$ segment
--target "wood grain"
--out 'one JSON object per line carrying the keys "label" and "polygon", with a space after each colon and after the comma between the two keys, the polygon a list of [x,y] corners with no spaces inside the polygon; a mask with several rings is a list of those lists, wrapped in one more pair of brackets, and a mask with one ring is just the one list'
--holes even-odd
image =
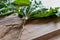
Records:
{"label": "wood grain", "polygon": [[[43,40],[43,38],[47,40],[48,39],[55,36],[60,34],[60,18],[55,17],[51,17],[49,18],[42,18],[38,19],[28,20],[27,23],[24,27],[24,31],[22,33],[21,40],[39,40],[37,39],[41,40],[39,39]],[[3,18],[0,19],[0,40],[18,40],[19,36],[20,32],[19,34],[20,30],[18,29],[14,29],[14,27],[17,27],[21,25],[22,21],[17,15],[14,14],[7,17]],[[11,28],[12,28],[12,29],[11,30]]]}

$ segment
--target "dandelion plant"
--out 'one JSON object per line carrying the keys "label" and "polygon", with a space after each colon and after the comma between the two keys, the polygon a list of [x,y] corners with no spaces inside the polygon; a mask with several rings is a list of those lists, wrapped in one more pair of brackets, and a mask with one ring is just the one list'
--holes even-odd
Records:
{"label": "dandelion plant", "polygon": [[14,1],[10,0],[0,0],[0,16],[8,15],[9,14],[13,13],[17,13],[18,15],[23,21],[21,26],[24,28],[24,24],[25,24],[27,20],[31,19],[40,18],[52,16],[56,16],[60,17],[60,14],[59,9],[60,7],[53,8],[51,6],[49,9],[44,7],[44,6],[41,1],[35,0],[12,0]]}
{"label": "dandelion plant", "polygon": [[22,27],[24,28],[25,25],[23,24],[25,24],[27,20],[36,18],[40,18],[52,16],[58,16],[60,14],[56,15],[59,11],[58,11],[60,7],[52,8],[51,6],[50,9],[45,8],[41,2],[42,1],[36,2],[39,0],[30,0],[30,4],[26,6],[20,6],[19,9],[19,13],[18,14],[19,16],[23,21],[22,25],[23,23]]}

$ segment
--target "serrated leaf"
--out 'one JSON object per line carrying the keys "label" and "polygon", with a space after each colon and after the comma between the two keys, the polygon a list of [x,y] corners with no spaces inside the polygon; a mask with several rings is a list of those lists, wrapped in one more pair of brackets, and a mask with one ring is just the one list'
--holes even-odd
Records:
{"label": "serrated leaf", "polygon": [[50,7],[50,9],[45,8],[42,4],[41,1],[37,2],[39,0],[35,0],[31,1],[30,5],[26,6],[19,7],[21,8],[20,11],[21,12],[20,15],[21,13],[23,17],[34,18],[47,17],[53,15],[54,15],[58,12],[57,8],[58,9],[57,7],[55,8]]}
{"label": "serrated leaf", "polygon": [[20,13],[21,11],[20,15],[22,12],[23,16],[22,14],[23,17],[28,17],[29,18],[33,16],[33,14],[35,14],[40,11],[42,11],[40,10],[44,8],[40,0],[38,3],[37,0],[33,0],[33,2],[32,0],[28,6],[24,6],[20,7]]}

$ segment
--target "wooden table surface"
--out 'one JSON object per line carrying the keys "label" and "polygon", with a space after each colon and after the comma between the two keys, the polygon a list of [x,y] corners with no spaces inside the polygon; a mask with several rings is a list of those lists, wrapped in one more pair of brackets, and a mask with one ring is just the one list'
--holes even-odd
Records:
{"label": "wooden table surface", "polygon": [[[47,40],[47,39],[50,39],[51,37],[54,37],[58,35],[60,35],[60,19],[59,18],[53,18],[51,17],[51,18],[41,18],[41,19],[29,20],[28,23],[24,26],[24,30],[21,37],[22,40],[43,40],[46,39]],[[19,29],[11,29],[11,30],[9,30],[10,29],[10,27],[18,27],[23,22],[16,15],[12,15],[2,19],[0,19],[0,40],[18,40],[19,36],[20,33],[19,33],[20,30]],[[10,25],[10,26],[7,27],[6,25]],[[15,26],[12,26],[12,25],[15,25]],[[11,25],[10,24],[11,24]]]}
{"label": "wooden table surface", "polygon": [[25,30],[23,32],[22,36],[22,40],[42,40],[46,39],[46,40],[55,36],[59,35],[60,33],[60,21],[59,23],[60,19],[58,18],[44,18],[46,19],[33,20],[32,20],[25,26]]}

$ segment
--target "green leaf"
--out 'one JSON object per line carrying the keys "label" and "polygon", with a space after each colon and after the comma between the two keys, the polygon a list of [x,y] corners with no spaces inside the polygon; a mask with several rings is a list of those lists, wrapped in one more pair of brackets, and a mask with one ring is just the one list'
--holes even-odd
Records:
{"label": "green leaf", "polygon": [[28,0],[15,0],[14,3],[14,4],[19,5],[29,5],[30,3],[30,1]]}
{"label": "green leaf", "polygon": [[31,17],[34,17],[38,18],[41,17],[46,17],[55,15],[58,11],[56,8],[54,10],[51,6],[51,8],[47,10],[45,9],[44,11],[44,9],[39,12],[38,12]]}
{"label": "green leaf", "polygon": [[17,10],[17,7],[13,5],[11,0],[0,0],[0,16],[5,16],[3,15],[11,14]]}
{"label": "green leaf", "polygon": [[56,14],[54,14],[58,17],[60,17],[60,7],[58,7],[54,9],[58,10]]}

